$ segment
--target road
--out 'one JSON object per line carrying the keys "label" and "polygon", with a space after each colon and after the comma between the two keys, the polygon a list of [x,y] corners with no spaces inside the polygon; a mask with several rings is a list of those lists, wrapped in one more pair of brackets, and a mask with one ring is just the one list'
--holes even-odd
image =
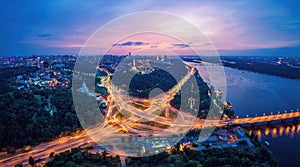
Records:
{"label": "road", "polygon": [[[120,153],[124,152],[116,146],[122,136],[128,136],[132,134],[144,136],[157,135],[162,137],[175,135],[179,132],[185,132],[192,128],[196,128],[200,129],[204,127],[213,126],[225,126],[229,123],[236,124],[255,123],[299,117],[300,116],[300,112],[287,113],[249,118],[243,118],[231,120],[209,120],[196,118],[195,116],[187,112],[181,111],[170,105],[170,102],[174,97],[181,87],[195,72],[195,68],[190,68],[188,72],[177,84],[164,94],[160,94],[150,99],[141,99],[132,97],[128,98],[120,93],[122,92],[112,85],[109,78],[110,74],[107,70],[103,70],[108,73],[107,77],[102,80],[103,84],[107,88],[110,95],[104,121],[93,129],[89,129],[73,137],[64,137],[40,144],[32,148],[32,151],[17,154],[0,160],[0,166],[13,166],[20,163],[28,164],[28,159],[31,155],[35,159],[42,159],[49,160],[49,156],[51,152],[57,153],[62,152],[81,145],[87,142],[104,142],[101,140],[106,140],[111,143],[115,143],[114,148]],[[161,111],[166,111],[166,115],[161,115]],[[127,133],[120,133],[120,129]],[[120,119],[120,114],[124,118]]]}
{"label": "road", "polygon": [[38,145],[33,147],[31,151],[17,154],[0,160],[0,166],[3,167],[9,167],[13,166],[17,164],[23,163],[24,165],[28,165],[28,160],[31,155],[35,160],[39,159],[49,160],[49,156],[51,152],[58,153],[63,152],[72,148],[77,147],[87,142],[92,142],[91,138],[84,132],[82,132],[74,137],[70,136],[64,137],[52,140],[52,141],[42,143]]}

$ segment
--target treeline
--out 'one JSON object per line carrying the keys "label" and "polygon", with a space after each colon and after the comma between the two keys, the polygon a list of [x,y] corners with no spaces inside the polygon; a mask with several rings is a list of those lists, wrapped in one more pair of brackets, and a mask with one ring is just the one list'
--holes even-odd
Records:
{"label": "treeline", "polygon": [[11,67],[1,68],[0,71],[0,77],[1,75],[0,81],[6,81],[7,78],[9,78],[19,75],[24,74],[28,74],[38,71],[36,70],[40,70],[36,67],[20,66],[16,66],[18,67]]}
{"label": "treeline", "polygon": [[253,154],[248,151],[234,148],[212,149],[206,149],[202,151],[196,151],[188,148],[184,148],[183,151],[179,151],[179,148],[175,146],[172,149],[170,154],[163,152],[152,156],[135,158],[126,158],[127,166],[131,167],[146,166],[166,166],[173,167],[178,166],[183,167],[212,166],[257,166],[278,166],[277,163],[272,156],[270,152],[267,148],[263,147],[258,148]]}
{"label": "treeline", "polygon": [[169,90],[171,88],[177,83],[175,78],[172,75],[165,71],[160,69],[157,69],[151,73],[147,75],[136,74],[132,79],[129,86],[129,95],[136,97],[143,98],[149,98],[149,93],[155,88],[159,88],[165,92]]}
{"label": "treeline", "polygon": [[[258,146],[252,153],[248,148],[240,149],[234,148],[212,149],[206,149],[201,151],[197,151],[186,147],[181,150],[179,142],[167,152],[165,151],[151,156],[139,157],[127,157],[125,161],[128,167],[137,167],[142,166],[146,167],[150,166],[187,167],[197,167],[202,166],[206,167],[215,166],[239,166],[260,167],[264,166],[277,167],[278,165],[272,154],[265,146],[262,145]],[[106,151],[102,152],[103,153],[92,154],[79,148],[74,148],[69,151],[64,152],[57,155],[50,161],[45,165],[51,167],[62,166],[66,166],[70,167],[77,166],[109,166],[113,167],[116,166],[120,166],[120,156],[113,157],[107,155]]]}
{"label": "treeline", "polygon": [[30,67],[24,66],[20,66],[18,67],[13,67],[1,68],[0,71],[0,94],[1,94],[13,91],[13,87],[12,87],[14,84],[13,76],[14,77],[18,75],[25,74],[29,74],[37,71],[39,69],[36,67]]}
{"label": "treeline", "polygon": [[61,89],[56,89],[54,90],[34,90],[33,92],[27,93],[17,90],[13,92],[0,95],[1,100],[0,103],[0,149],[5,148],[8,150],[13,150],[9,148],[21,147],[25,145],[35,145],[45,141],[50,140],[64,133],[69,133],[81,127],[76,116],[72,100],[71,90]]}
{"label": "treeline", "polygon": [[300,78],[300,68],[293,68],[289,66],[285,65],[278,65],[265,63],[255,62],[257,61],[252,61],[249,59],[240,59],[230,58],[226,58],[227,61],[232,61],[237,63],[235,64],[227,62],[223,62],[223,65],[229,67],[235,68],[243,70],[247,70],[249,71],[261,73],[271,75],[287,78],[293,79],[297,79]]}
{"label": "treeline", "polygon": [[[129,86],[129,95],[132,96],[142,98],[149,98],[149,94],[153,89],[158,88],[165,92],[172,88],[177,82],[175,78],[172,75],[165,71],[160,69],[157,69],[151,73],[147,75],[144,75],[136,74],[132,79]],[[211,102],[211,100],[208,94],[209,87],[208,86],[202,79],[198,72],[196,72],[194,76],[196,80],[198,86],[198,90],[200,99],[199,104],[199,108],[198,117],[205,117],[209,110]],[[181,96],[185,94],[185,95],[190,96],[190,92],[180,92],[179,90],[179,92],[174,98],[171,102],[172,106],[173,106],[178,109],[180,108],[181,102]],[[191,83],[187,82],[187,86],[191,87]],[[195,90],[197,87],[195,84],[194,86]],[[180,72],[184,74],[185,76],[185,72]],[[205,112],[200,112],[200,111],[204,111]]]}
{"label": "treeline", "polygon": [[75,167],[79,166],[86,167],[96,167],[100,166],[115,167],[119,167],[121,162],[120,161],[120,157],[118,156],[114,157],[110,155],[107,155],[106,151],[102,152],[103,153],[92,154],[87,151],[83,151],[82,149],[78,148],[72,148],[72,149],[59,154],[55,155],[52,161],[47,162],[44,167],[57,167],[61,166],[70,167]]}
{"label": "treeline", "polygon": [[32,87],[30,92],[24,92],[16,89],[16,84],[14,79],[17,75],[28,74],[36,72],[39,68],[33,67],[22,66],[18,67],[1,68],[0,72],[0,142],[0,150],[6,149],[9,152],[14,152],[14,148],[19,148],[28,145],[35,145],[41,142],[52,139],[60,135],[69,133],[81,127],[76,116],[72,99],[71,90],[61,89],[55,89],[51,90]]}

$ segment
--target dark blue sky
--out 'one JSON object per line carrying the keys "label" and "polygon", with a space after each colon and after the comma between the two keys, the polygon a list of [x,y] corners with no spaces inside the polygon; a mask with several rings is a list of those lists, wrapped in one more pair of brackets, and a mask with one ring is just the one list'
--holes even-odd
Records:
{"label": "dark blue sky", "polygon": [[201,29],[208,37],[221,54],[232,55],[273,55],[277,56],[300,55],[299,47],[300,45],[300,2],[296,0],[294,1],[258,1],[254,4],[253,1],[231,1],[226,3],[222,1],[177,1],[173,0],[161,1],[98,1],[100,0],[88,1],[57,0],[49,1],[15,1],[2,1],[0,9],[1,22],[0,41],[1,45],[0,50],[0,55],[64,54],[77,54],[87,38],[98,28],[110,20],[129,13],[147,11],[160,11],[172,13],[187,19]]}

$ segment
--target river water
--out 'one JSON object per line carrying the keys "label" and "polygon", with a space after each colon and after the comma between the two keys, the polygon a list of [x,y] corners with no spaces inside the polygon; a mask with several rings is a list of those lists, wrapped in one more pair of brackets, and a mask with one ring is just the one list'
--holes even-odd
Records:
{"label": "river water", "polygon": [[[241,118],[247,115],[251,116],[267,114],[281,112],[300,109],[300,80],[295,80],[257,73],[225,67],[224,68],[227,92],[226,95],[226,99],[232,103],[234,112]],[[277,159],[280,166],[295,166],[295,164],[300,164],[300,159],[297,155],[300,149],[300,134],[298,134],[300,126],[285,126],[282,134],[279,134],[279,130],[273,130],[273,135],[267,131],[262,130],[262,140],[267,140],[270,144],[270,148],[274,155]],[[209,82],[209,78],[207,75],[201,76],[205,79],[204,80]],[[203,67],[196,65],[197,69],[201,71]],[[220,90],[225,89],[221,87]],[[217,83],[215,87],[218,87]]]}

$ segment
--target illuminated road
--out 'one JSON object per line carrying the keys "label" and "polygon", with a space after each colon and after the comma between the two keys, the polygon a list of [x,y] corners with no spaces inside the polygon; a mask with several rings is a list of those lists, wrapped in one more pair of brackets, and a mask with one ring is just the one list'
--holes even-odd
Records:
{"label": "illuminated road", "polygon": [[81,146],[83,143],[92,142],[92,141],[86,133],[82,132],[82,133],[74,137],[68,136],[69,137],[64,137],[57,139],[52,140],[54,141],[46,142],[42,143],[34,147],[33,147],[31,151],[17,154],[10,157],[6,158],[0,160],[0,166],[9,167],[13,166],[17,164],[23,163],[24,165],[28,164],[28,158],[31,156],[36,160],[40,158],[45,160],[49,159],[49,156],[51,152],[57,153],[65,151],[75,147]]}
{"label": "illuminated road", "polygon": [[[24,165],[28,164],[28,158],[31,156],[36,160],[40,158],[45,160],[49,159],[49,156],[51,152],[57,153],[62,152],[81,145],[87,142],[94,142],[86,133],[83,132],[77,136],[73,137],[65,137],[53,140],[49,142],[45,142],[32,148],[32,151],[10,156],[11,157],[5,158],[0,160],[0,166],[8,167],[13,166],[22,162]],[[300,116],[300,112],[297,112],[290,113],[285,113],[273,115],[253,117],[254,118],[242,118],[231,120],[233,124],[244,124],[262,122],[278,120],[296,118]],[[282,134],[291,135],[295,133],[299,133],[300,125],[292,125],[285,127],[281,126],[278,128],[264,128],[264,134],[267,135],[272,134],[273,137],[277,135],[282,136]],[[208,121],[207,125],[218,126],[223,126],[227,125],[229,121],[221,120],[214,120],[196,119],[193,128],[203,128],[204,121]],[[253,131],[261,137],[262,133],[260,129],[256,130],[250,130],[250,132]]]}
{"label": "illuminated road", "polygon": [[[195,118],[196,117],[186,112],[182,112],[176,109],[169,104],[184,84],[191,76],[195,74],[196,70],[192,66],[187,66],[188,72],[179,82],[166,92],[158,95],[150,99],[143,99],[132,97],[128,97],[124,95],[121,90],[114,86],[111,82],[110,78],[111,74],[107,70],[100,68],[97,69],[102,70],[107,73],[107,77],[102,78],[101,82],[107,89],[110,96],[108,99],[108,108],[106,114],[106,120],[110,120],[111,124],[118,126],[124,131],[135,134],[143,134],[150,135],[159,133],[164,130],[164,134],[176,133],[176,126],[182,128],[188,128],[192,126],[192,123]],[[157,124],[164,125],[173,128],[160,128],[156,126],[150,126],[148,123],[153,122]],[[116,118],[121,115],[122,117],[126,117],[125,121]],[[170,117],[170,112],[176,115],[174,117]],[[164,111],[165,115],[159,115]],[[116,108],[117,108],[117,112],[114,112]],[[170,133],[165,133],[168,131]]]}
{"label": "illuminated road", "polygon": [[48,142],[43,143],[32,148],[32,151],[18,154],[0,160],[0,166],[13,166],[20,163],[26,164],[28,163],[28,159],[31,155],[36,160],[40,158],[43,159],[48,160],[51,152],[59,153],[81,145],[87,142],[107,142],[111,144],[115,153],[119,153],[124,155],[118,144],[124,144],[119,141],[123,136],[137,135],[146,136],[154,135],[169,136],[188,129],[195,128],[199,129],[211,126],[225,126],[229,124],[249,124],[261,122],[265,122],[295,118],[300,117],[300,112],[284,113],[265,116],[260,116],[248,118],[241,118],[230,120],[219,120],[195,119],[195,115],[177,109],[170,105],[170,102],[181,88],[182,86],[195,72],[195,68],[189,68],[188,72],[176,85],[166,92],[158,95],[150,99],[144,99],[129,97],[122,95],[121,91],[111,84],[110,79],[110,74],[106,69],[102,69],[109,75],[101,80],[103,84],[107,88],[110,95],[107,99],[108,105],[105,115],[104,121],[100,124],[90,129],[86,129],[86,133],[84,132],[75,137],[65,137]]}

